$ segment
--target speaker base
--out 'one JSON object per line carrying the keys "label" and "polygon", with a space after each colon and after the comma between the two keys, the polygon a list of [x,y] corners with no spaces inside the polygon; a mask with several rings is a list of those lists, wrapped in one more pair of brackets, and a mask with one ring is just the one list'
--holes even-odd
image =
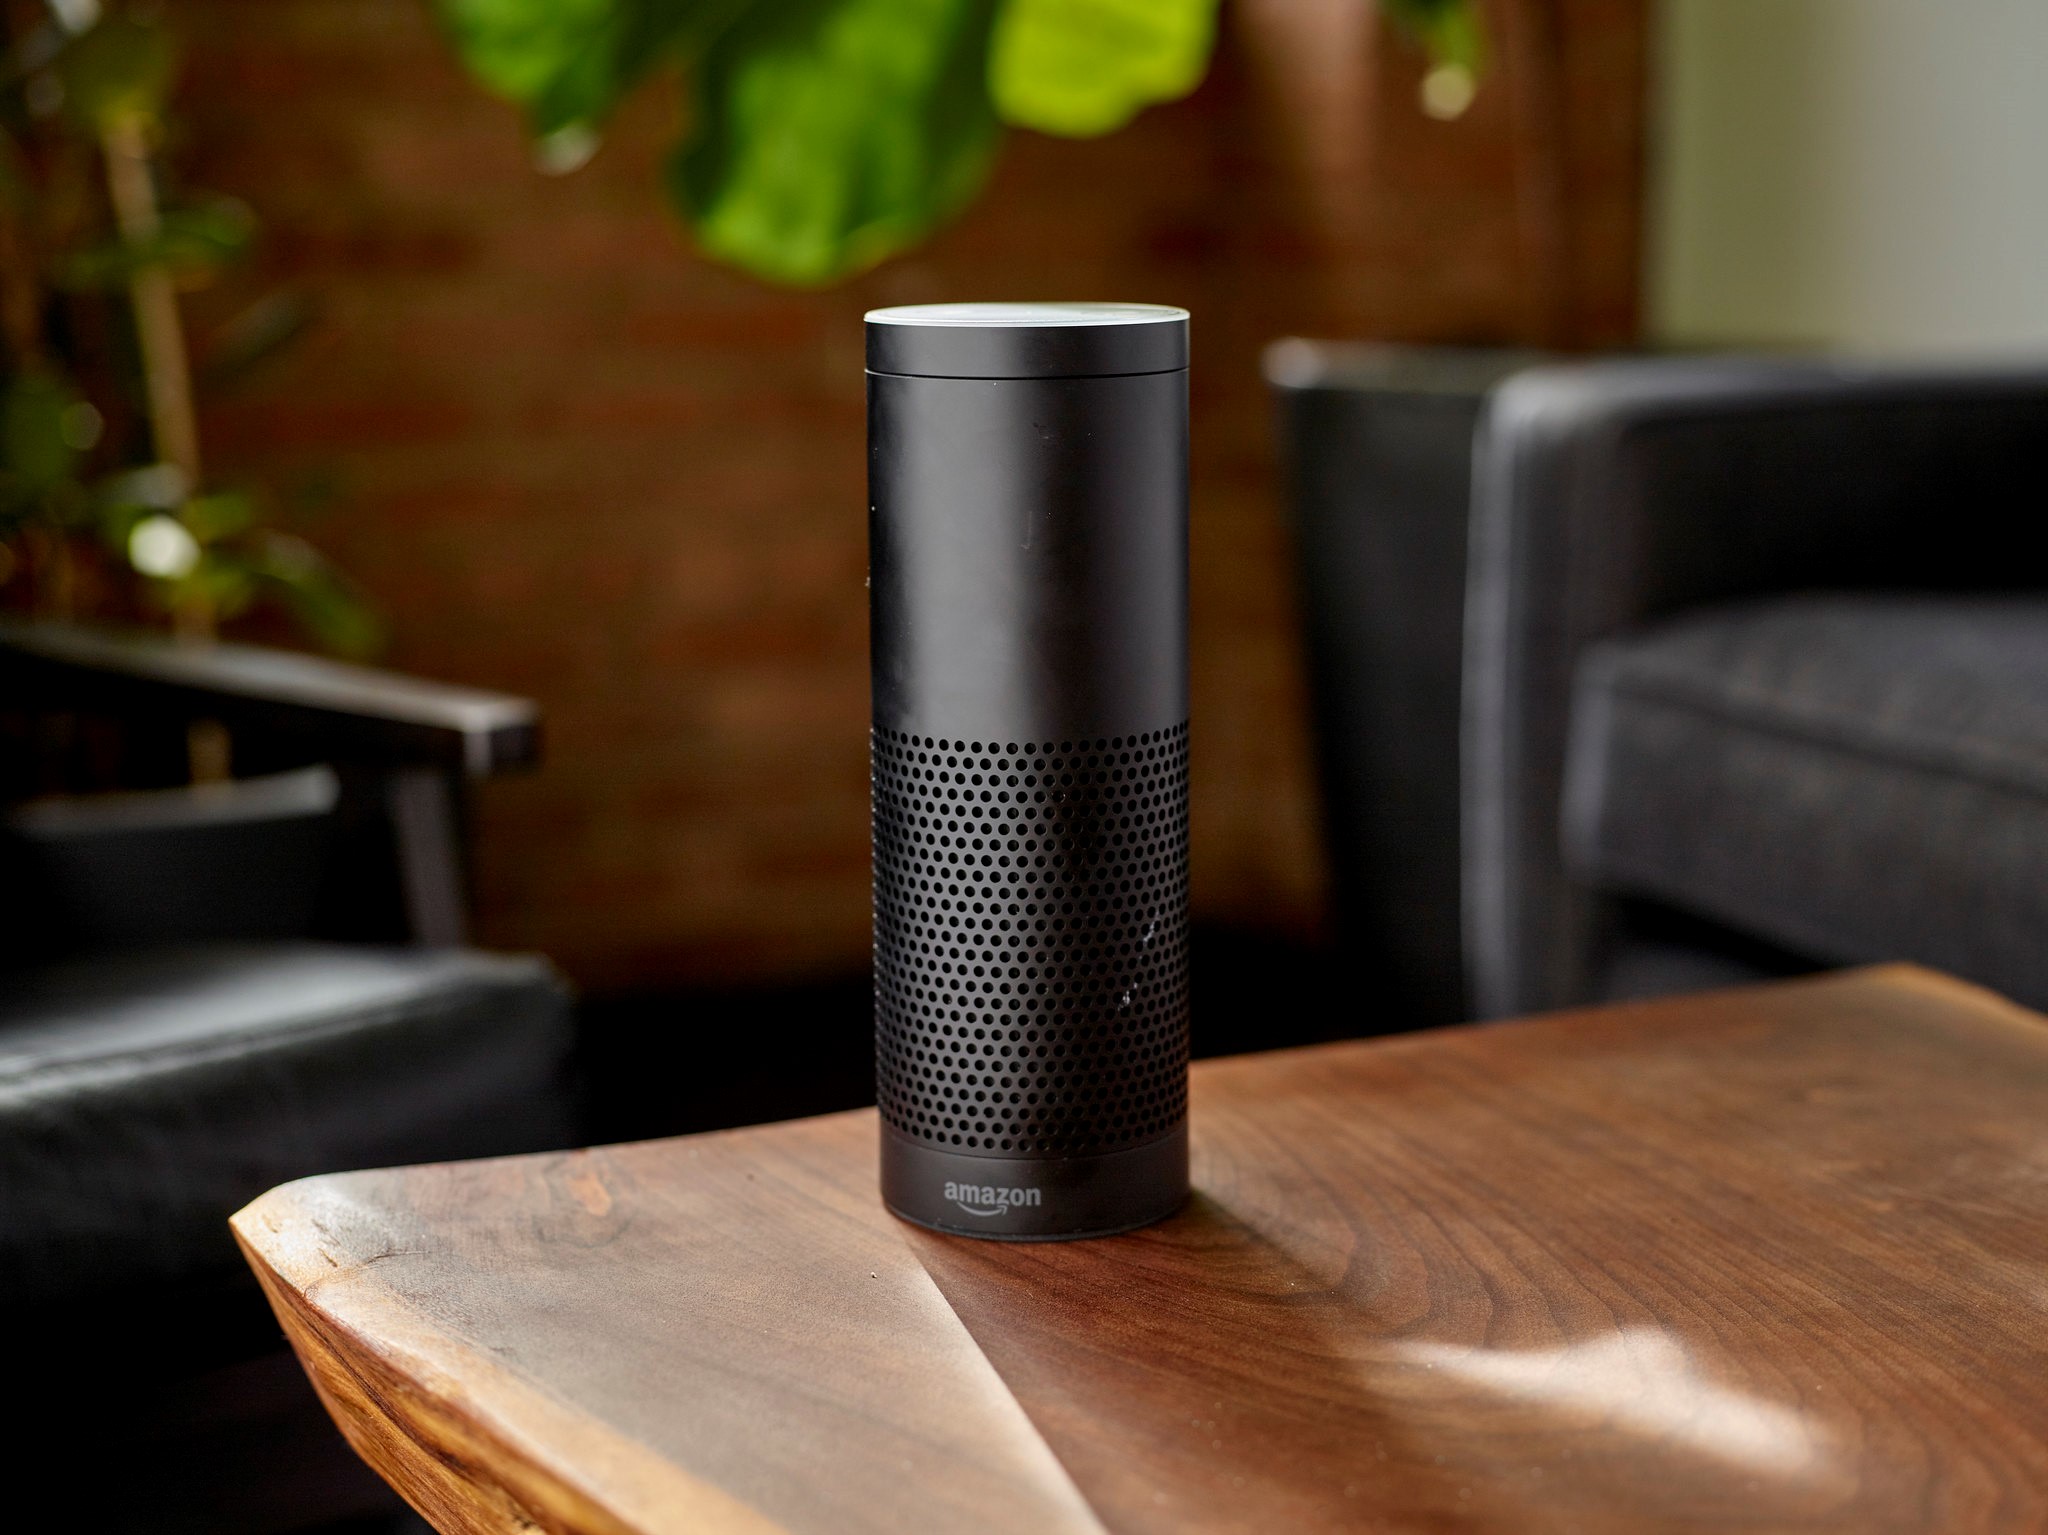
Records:
{"label": "speaker base", "polygon": [[977,1156],[941,1150],[881,1126],[881,1187],[884,1205],[901,1219],[948,1234],[1007,1241],[1071,1240],[1110,1235],[1151,1224],[1177,1211],[1189,1193],[1187,1134],[1185,1122],[1164,1137],[1124,1151],[1079,1158],[1022,1158]]}

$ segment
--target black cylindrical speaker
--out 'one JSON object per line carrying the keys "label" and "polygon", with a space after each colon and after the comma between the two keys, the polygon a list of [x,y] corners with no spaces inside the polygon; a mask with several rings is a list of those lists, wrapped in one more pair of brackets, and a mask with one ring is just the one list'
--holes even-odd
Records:
{"label": "black cylindrical speaker", "polygon": [[1128,1229],[1170,1214],[1187,1196],[1187,313],[1141,304],[917,305],[867,315],[873,724],[871,737],[875,1002],[883,1200],[901,1217],[946,1231],[1014,1240],[1080,1237]]}

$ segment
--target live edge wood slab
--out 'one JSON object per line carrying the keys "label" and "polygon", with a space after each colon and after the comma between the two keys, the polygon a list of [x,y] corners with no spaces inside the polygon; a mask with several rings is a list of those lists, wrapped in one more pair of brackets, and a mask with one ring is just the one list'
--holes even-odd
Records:
{"label": "live edge wood slab", "polygon": [[1766,988],[1198,1065],[1194,1077],[1195,1200],[1149,1232],[1075,1245],[1007,1245],[943,1238],[898,1224],[875,1199],[876,1124],[870,1112],[579,1153],[319,1177],[274,1190],[237,1215],[234,1227],[315,1384],[358,1451],[444,1532],[1249,1532],[2038,1531],[2048,1527],[2048,1022],[1956,981],[1900,967]]}

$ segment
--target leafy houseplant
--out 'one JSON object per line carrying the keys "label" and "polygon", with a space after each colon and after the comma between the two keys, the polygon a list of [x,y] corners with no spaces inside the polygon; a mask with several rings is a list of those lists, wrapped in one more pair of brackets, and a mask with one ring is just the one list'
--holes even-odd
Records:
{"label": "leafy houseplant", "polygon": [[[573,170],[593,153],[606,118],[623,98],[665,67],[681,72],[691,116],[667,171],[670,195],[706,252],[774,281],[822,284],[862,269],[915,242],[969,203],[987,179],[1007,125],[1070,137],[1093,137],[1118,129],[1145,106],[1184,96],[1202,80],[1214,44],[1217,0],[434,0],[459,54],[479,81],[525,109],[544,169]],[[1432,57],[1422,102],[1435,116],[1457,116],[1469,102],[1485,50],[1475,0],[1380,0],[1385,12]]]}
{"label": "leafy houseplant", "polygon": [[[244,249],[254,230],[249,211],[227,200],[190,198],[164,205],[158,159],[175,60],[171,38],[152,13],[103,10],[99,0],[52,0],[46,15],[22,27],[0,12],[7,75],[0,85],[0,331],[6,347],[0,374],[0,603],[59,617],[152,611],[166,615],[179,635],[203,642],[223,623],[263,602],[279,606],[324,648],[357,655],[374,646],[378,628],[361,599],[306,541],[266,522],[256,495],[209,486],[204,476],[179,291],[206,281]],[[262,346],[246,344],[222,361],[247,363]]]}

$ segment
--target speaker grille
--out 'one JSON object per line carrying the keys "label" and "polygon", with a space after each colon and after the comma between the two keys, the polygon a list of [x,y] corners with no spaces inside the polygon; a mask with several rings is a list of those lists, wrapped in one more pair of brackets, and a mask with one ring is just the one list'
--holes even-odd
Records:
{"label": "speaker grille", "polygon": [[1187,726],[1135,736],[1060,743],[964,742],[875,729],[871,742],[878,1101],[886,1122],[932,1145],[1016,1156],[1106,1154],[1171,1131],[1185,1112],[1187,1049]]}

